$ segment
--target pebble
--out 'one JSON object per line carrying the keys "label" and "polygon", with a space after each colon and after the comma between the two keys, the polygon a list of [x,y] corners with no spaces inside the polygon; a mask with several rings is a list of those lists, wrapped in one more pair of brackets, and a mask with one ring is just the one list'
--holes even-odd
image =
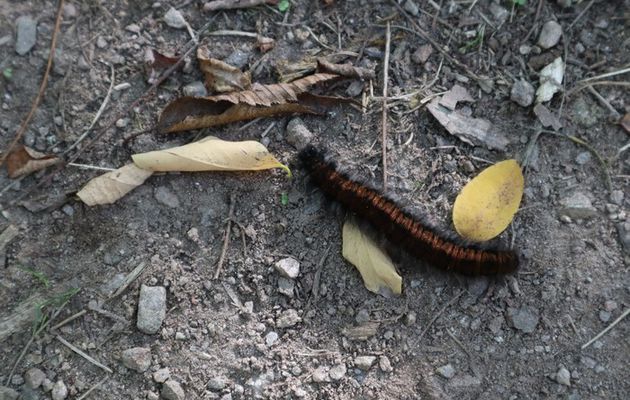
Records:
{"label": "pebble", "polygon": [[592,369],[596,367],[597,363],[597,361],[587,356],[583,356],[580,358],[580,362],[585,366],[590,369]]}
{"label": "pebble", "polygon": [[419,8],[417,4],[412,0],[407,0],[404,5],[404,10],[408,12],[412,15],[414,16],[418,16],[419,12]]}
{"label": "pebble", "polygon": [[170,377],[170,372],[169,368],[163,368],[159,369],[153,373],[153,380],[158,383],[163,383],[169,379]]}
{"label": "pebble", "polygon": [[221,376],[216,376],[211,378],[208,382],[206,386],[211,390],[216,391],[220,391],[224,389],[227,385],[227,380],[225,377]]}
{"label": "pebble", "polygon": [[169,400],[185,400],[185,393],[179,382],[171,379],[166,381],[163,386],[161,391],[161,395],[164,399]]}
{"label": "pebble", "polygon": [[357,356],[354,361],[355,366],[360,369],[364,371],[368,371],[374,363],[377,357],[373,356]]}
{"label": "pebble", "polygon": [[133,23],[131,24],[126,26],[125,29],[126,30],[133,33],[138,33],[140,32],[140,28],[138,24]]}
{"label": "pebble", "polygon": [[388,357],[384,355],[383,355],[379,357],[379,368],[380,368],[382,372],[388,373],[393,371],[393,368],[390,361]]}
{"label": "pebble", "polygon": [[313,371],[312,376],[313,381],[317,383],[327,382],[330,380],[328,368],[324,366],[320,366]]}
{"label": "pebble", "polygon": [[137,328],[141,331],[147,334],[153,334],[157,333],[161,326],[166,314],[166,288],[159,286],[150,287],[142,284],[139,297],[137,319]]}
{"label": "pebble", "polygon": [[522,79],[514,83],[511,90],[510,96],[511,100],[523,107],[527,107],[531,105],[534,100],[535,90],[532,84]]}
{"label": "pebble", "polygon": [[561,367],[557,372],[555,378],[556,382],[563,385],[571,387],[570,380],[570,373],[565,367]]}
{"label": "pebble", "polygon": [[185,334],[179,331],[177,331],[175,335],[175,339],[181,341],[186,340],[187,338]]}
{"label": "pebble", "polygon": [[171,7],[164,16],[164,20],[166,24],[170,27],[178,29],[182,29],[186,27],[186,22],[181,12],[172,7]]}
{"label": "pebble", "polygon": [[15,385],[16,386],[22,385],[24,382],[24,378],[19,374],[14,374],[11,380],[11,384]]}
{"label": "pebble", "polygon": [[17,31],[17,36],[15,46],[15,51],[20,55],[24,55],[32,49],[36,42],[36,31],[37,23],[32,17],[28,16],[21,16],[16,19]]}
{"label": "pebble", "polygon": [[593,217],[597,214],[597,210],[593,206],[588,196],[580,192],[576,192],[560,200],[560,203],[562,207],[560,213],[571,218],[578,219],[584,219]]}
{"label": "pebble", "polygon": [[63,13],[64,19],[70,19],[75,18],[78,14],[76,7],[71,3],[65,3],[63,7]]}
{"label": "pebble", "polygon": [[307,146],[313,139],[313,135],[310,131],[305,125],[301,118],[297,117],[291,119],[287,125],[286,132],[286,141],[297,149],[300,150]]}
{"label": "pebble", "polygon": [[361,325],[366,323],[366,322],[370,321],[370,317],[369,313],[366,309],[362,309],[357,312],[357,313],[355,317],[356,322]]}
{"label": "pebble", "polygon": [[436,369],[437,373],[441,375],[443,377],[447,379],[448,379],[452,378],[455,374],[455,370],[451,364],[447,364],[445,365],[440,367]]}
{"label": "pebble", "polygon": [[144,372],[150,367],[151,363],[151,351],[149,348],[139,347],[135,347],[123,351],[121,357],[124,366],[130,369],[134,370],[138,372]]}
{"label": "pebble", "polygon": [[160,186],[155,189],[154,194],[155,199],[160,203],[169,207],[174,208],[179,208],[180,204],[179,200],[176,194],[170,189],[165,186]]}
{"label": "pebble", "polygon": [[507,318],[514,328],[526,333],[533,333],[538,323],[540,318],[538,310],[532,307],[527,306],[523,306],[519,309],[513,308],[508,308],[507,313]]}
{"label": "pebble", "polygon": [[295,282],[293,280],[283,277],[279,277],[278,280],[278,292],[291,298],[293,297],[294,293]]}
{"label": "pebble", "polygon": [[184,86],[182,90],[185,96],[200,97],[205,97],[208,93],[206,88],[203,82],[199,81],[194,81]]}
{"label": "pebble", "polygon": [[[23,386],[20,391],[20,395],[19,399],[22,400],[40,400],[40,397],[38,391],[31,388],[27,386]],[[0,394],[0,399],[4,399],[1,396]]]}
{"label": "pebble", "polygon": [[0,386],[0,399],[7,400],[17,400],[19,393],[13,389],[8,387],[2,386]]}
{"label": "pebble", "polygon": [[590,152],[586,151],[578,154],[576,158],[576,163],[579,165],[584,165],[589,162],[590,162],[592,157]]}
{"label": "pebble", "polygon": [[489,285],[489,278],[481,276],[483,277],[468,278],[467,282],[467,286],[469,294],[475,298],[480,297],[487,289]]}
{"label": "pebble", "polygon": [[618,307],[617,301],[609,300],[604,303],[604,307],[606,311],[611,312],[617,309]]}
{"label": "pebble", "polygon": [[46,378],[42,383],[42,385],[41,386],[44,392],[50,392],[52,389],[54,385],[52,381],[50,379]]}
{"label": "pebble", "polygon": [[222,61],[237,68],[241,69],[246,66],[250,56],[250,53],[244,51],[240,49],[236,49]]}
{"label": "pebble", "polygon": [[548,49],[555,46],[559,41],[562,34],[562,26],[557,22],[552,20],[545,23],[542,28],[537,44],[543,49]]}
{"label": "pebble", "polygon": [[406,326],[411,326],[415,324],[417,319],[417,316],[415,311],[410,311],[406,314],[405,315],[403,321]]}
{"label": "pebble", "polygon": [[411,55],[411,58],[414,63],[420,64],[424,64],[429,58],[433,52],[433,48],[430,44],[426,44],[421,46]]}
{"label": "pebble", "polygon": [[279,337],[279,336],[276,332],[272,331],[265,335],[265,341],[266,345],[270,347],[276,343]]}
{"label": "pebble", "polygon": [[363,91],[364,86],[363,82],[357,80],[352,81],[346,90],[346,94],[350,97],[356,97],[360,95]]}
{"label": "pebble", "polygon": [[53,400],[64,400],[68,395],[68,390],[65,384],[62,380],[58,380],[53,386],[51,395]]}
{"label": "pebble", "polygon": [[603,322],[607,322],[609,321],[611,317],[611,313],[607,311],[603,310],[602,309],[599,313],[599,319]]}
{"label": "pebble", "polygon": [[118,119],[115,124],[116,124],[116,127],[121,128],[121,129],[126,127],[129,123],[129,118],[120,118],[122,119]]}
{"label": "pebble", "polygon": [[98,36],[97,40],[96,41],[96,46],[101,49],[107,47],[107,41],[102,36]]}
{"label": "pebble", "polygon": [[31,368],[24,373],[24,378],[27,386],[33,389],[37,389],[43,382],[46,377],[45,373],[41,370],[37,368]]}
{"label": "pebble", "polygon": [[610,196],[610,201],[615,204],[620,206],[623,204],[624,196],[624,192],[621,190],[613,190]]}
{"label": "pebble", "polygon": [[286,328],[294,326],[301,321],[301,319],[298,314],[298,312],[294,309],[290,309],[283,312],[277,319],[276,324],[278,328]]}
{"label": "pebble", "polygon": [[295,259],[291,257],[286,258],[282,259],[275,263],[274,266],[279,273],[284,277],[294,279],[299,275],[300,270],[300,266],[299,262]]}
{"label": "pebble", "polygon": [[332,380],[337,381],[341,380],[346,374],[347,373],[347,369],[345,363],[341,363],[330,368],[329,375]]}
{"label": "pebble", "polygon": [[506,21],[510,14],[510,12],[505,8],[501,6],[496,2],[492,2],[490,5],[489,9],[492,14],[497,22],[501,24]]}

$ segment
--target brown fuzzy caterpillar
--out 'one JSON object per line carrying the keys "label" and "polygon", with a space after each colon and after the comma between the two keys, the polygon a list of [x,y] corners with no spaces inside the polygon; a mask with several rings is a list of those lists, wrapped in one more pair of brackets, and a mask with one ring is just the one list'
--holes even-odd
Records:
{"label": "brown fuzzy caterpillar", "polygon": [[325,157],[323,152],[310,145],[301,151],[299,157],[314,183],[329,197],[338,202],[364,220],[370,223],[391,242],[404,248],[407,252],[432,265],[448,271],[455,271],[468,276],[505,274],[516,270],[519,263],[518,257],[514,251],[489,248],[466,242],[460,239],[439,233],[435,228],[407,212],[393,200],[385,196],[378,191],[352,179],[337,170],[336,164]]}

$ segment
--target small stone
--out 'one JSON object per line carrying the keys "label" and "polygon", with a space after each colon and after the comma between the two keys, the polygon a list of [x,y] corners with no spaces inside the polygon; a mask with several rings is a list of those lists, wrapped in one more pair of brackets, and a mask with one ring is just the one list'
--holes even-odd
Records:
{"label": "small stone", "polygon": [[167,25],[173,28],[182,29],[186,27],[186,22],[181,12],[172,7],[171,7],[164,16],[164,20]]}
{"label": "small stone", "polygon": [[121,128],[121,129],[126,127],[127,126],[129,122],[129,118],[121,118],[116,121],[116,127]]}
{"label": "small stone", "polygon": [[13,389],[8,387],[2,386],[0,386],[0,399],[5,400],[17,400],[19,393]]}
{"label": "small stone", "polygon": [[199,81],[194,81],[184,86],[182,90],[185,96],[198,97],[205,97],[208,93],[206,88],[203,82]]}
{"label": "small stone", "polygon": [[128,24],[125,28],[125,30],[126,30],[133,33],[139,33],[140,31],[140,26],[134,23],[129,25]]}
{"label": "small stone", "polygon": [[354,361],[355,366],[360,369],[364,371],[368,371],[374,363],[377,357],[373,356],[357,356]]}
{"label": "small stone", "polygon": [[16,19],[17,31],[17,36],[16,40],[15,47],[16,52],[20,55],[24,55],[32,49],[36,42],[36,31],[37,23],[34,19],[29,16],[21,16]]}
{"label": "small stone", "polygon": [[171,190],[165,186],[160,186],[155,189],[154,194],[155,199],[160,203],[169,207],[174,208],[179,208],[180,204],[179,200],[176,194]]}
{"label": "small stone", "polygon": [[415,2],[411,0],[407,0],[404,5],[404,10],[410,13],[411,15],[416,16],[419,14],[419,8]]}
{"label": "small stone", "polygon": [[78,14],[76,7],[71,3],[65,3],[63,7],[63,13],[64,19],[70,19],[75,18]]}
{"label": "small stone", "polygon": [[291,119],[287,125],[286,132],[286,139],[288,143],[294,146],[297,150],[301,150],[305,147],[312,141],[313,135],[303,122],[301,118],[297,117]]}
{"label": "small stone", "polygon": [[11,384],[15,386],[18,386],[23,384],[24,382],[24,378],[19,374],[14,374],[11,380]]}
{"label": "small stone", "polygon": [[289,279],[284,277],[279,277],[278,280],[278,292],[288,297],[292,298],[294,294],[294,290],[295,284],[294,280]]}
{"label": "small stone", "polygon": [[589,198],[584,194],[580,192],[575,192],[575,193],[560,200],[561,207],[560,213],[574,219],[583,219],[590,218],[597,215],[597,210],[593,206]]}
{"label": "small stone", "polygon": [[447,364],[445,365],[440,367],[436,369],[437,373],[441,375],[443,377],[447,379],[451,379],[455,374],[455,370],[451,364]]}
{"label": "small stone", "polygon": [[161,391],[161,395],[164,399],[169,400],[183,400],[186,398],[185,393],[179,382],[171,379],[165,382],[163,386]]}
{"label": "small stone", "polygon": [[166,288],[159,286],[152,287],[143,285],[141,287],[138,305],[137,328],[141,331],[147,334],[154,334],[158,332],[165,317],[166,313]]}
{"label": "small stone", "polygon": [[556,374],[555,379],[557,383],[567,386],[571,387],[570,381],[570,377],[571,379],[570,373],[565,367],[561,367]]}
{"label": "small stone", "polygon": [[33,389],[37,389],[43,382],[46,377],[44,372],[37,368],[29,368],[24,375],[24,380],[25,378],[26,385]]}
{"label": "small stone", "polygon": [[299,275],[300,269],[300,265],[298,261],[292,257],[288,257],[278,261],[274,265],[277,271],[283,276],[287,278],[295,279]]}
{"label": "small stone", "polygon": [[583,356],[580,358],[580,362],[588,368],[590,369],[594,369],[596,367],[597,363],[594,359],[587,356]]}
{"label": "small stone", "polygon": [[556,45],[559,41],[562,34],[562,26],[557,22],[552,20],[545,23],[542,28],[538,41],[538,46],[544,49],[548,49]]}
{"label": "small stone", "polygon": [[268,347],[270,347],[275,344],[279,337],[279,336],[276,332],[272,331],[266,334],[265,337],[265,342]]}
{"label": "small stone", "polygon": [[74,215],[74,209],[71,204],[67,204],[62,207],[62,209],[63,213],[71,217]]}
{"label": "small stone", "polygon": [[153,373],[153,380],[158,383],[163,383],[167,381],[170,377],[170,372],[169,368],[163,368],[159,369]]}
{"label": "small stone", "polygon": [[599,313],[599,319],[603,322],[607,322],[609,321],[611,317],[611,313],[607,311],[603,310],[602,309]]}
{"label": "small stone", "polygon": [[96,46],[101,49],[107,47],[107,42],[102,36],[98,36],[97,40],[96,41]]}
{"label": "small stone", "polygon": [[177,331],[175,335],[175,339],[181,341],[186,340],[187,338],[185,334],[179,331]]}
{"label": "small stone", "polygon": [[415,324],[417,319],[417,315],[416,315],[415,311],[410,311],[406,314],[405,315],[403,321],[406,326],[411,326]]}
{"label": "small stone", "polygon": [[237,68],[241,69],[246,66],[250,56],[250,53],[244,51],[240,49],[236,49],[222,61]]}
{"label": "small stone", "polygon": [[586,151],[578,154],[576,158],[576,163],[579,165],[584,165],[589,162],[590,162],[591,158],[591,153]]}
{"label": "small stone", "polygon": [[357,313],[355,317],[356,322],[361,325],[366,323],[366,322],[370,321],[370,317],[369,313],[366,309],[362,309],[357,312]]}
{"label": "small stone", "polygon": [[340,380],[346,375],[347,369],[345,364],[341,363],[330,368],[329,374],[330,378],[334,381],[338,381]]}
{"label": "small stone", "polygon": [[492,2],[490,5],[490,11],[495,19],[499,24],[501,24],[506,21],[510,14],[510,12],[505,8],[501,6],[500,6],[498,2]]}
{"label": "small stone", "polygon": [[298,314],[298,312],[294,309],[290,309],[283,312],[277,319],[276,324],[278,328],[286,328],[294,326],[301,321],[301,319]]}
{"label": "small stone", "polygon": [[526,55],[530,53],[532,49],[531,46],[530,46],[526,44],[522,44],[519,48],[519,54],[524,55]]}
{"label": "small stone", "polygon": [[51,391],[54,385],[52,381],[50,379],[46,378],[42,383],[41,388],[42,386],[43,391],[46,392],[46,393]]}
{"label": "small stone", "polygon": [[313,371],[312,378],[314,382],[319,383],[326,382],[330,381],[328,368],[324,366],[320,366]]}
{"label": "small stone", "polygon": [[610,196],[610,201],[615,204],[620,206],[623,204],[624,196],[624,191],[620,190],[613,190]]}
{"label": "small stone", "polygon": [[523,306],[519,309],[513,308],[508,308],[507,315],[507,320],[511,323],[513,327],[526,333],[533,333],[538,323],[540,318],[538,310],[532,307],[527,306]]}
{"label": "small stone", "polygon": [[535,90],[533,86],[528,82],[522,79],[514,83],[512,87],[510,96],[511,100],[523,107],[527,107],[531,105],[534,100]]}
{"label": "small stone", "polygon": [[617,309],[618,307],[618,305],[616,301],[609,300],[604,303],[604,307],[606,311],[611,312]]}
{"label": "small stone", "polygon": [[[27,386],[23,386],[20,391],[20,395],[19,399],[22,400],[40,400],[40,396],[37,390],[31,388]],[[0,394],[0,399],[4,399],[1,396]]]}
{"label": "small stone", "polygon": [[58,380],[53,386],[51,395],[53,400],[64,400],[68,395],[68,390],[64,382],[60,380]]}
{"label": "small stone", "polygon": [[350,84],[346,90],[346,94],[350,97],[355,97],[359,96],[362,92],[364,87],[364,83],[358,80],[353,80]]}
{"label": "small stone", "polygon": [[430,44],[426,44],[421,46],[411,55],[411,58],[413,62],[419,64],[425,64],[433,52],[433,48]]}
{"label": "small stone", "polygon": [[134,370],[138,372],[144,372],[150,367],[151,363],[151,350],[148,348],[139,347],[135,347],[123,351],[121,357],[124,366],[130,369]]}
{"label": "small stone", "polygon": [[132,85],[128,82],[125,82],[118,84],[113,87],[113,90],[118,91],[122,91],[130,88],[131,86]]}
{"label": "small stone", "polygon": [[211,390],[214,391],[220,391],[224,389],[227,385],[227,381],[225,377],[221,376],[216,376],[211,378],[208,382],[206,386]]}
{"label": "small stone", "polygon": [[384,355],[383,355],[379,357],[379,368],[380,368],[382,372],[388,373],[393,371],[393,368],[390,361],[388,357]]}

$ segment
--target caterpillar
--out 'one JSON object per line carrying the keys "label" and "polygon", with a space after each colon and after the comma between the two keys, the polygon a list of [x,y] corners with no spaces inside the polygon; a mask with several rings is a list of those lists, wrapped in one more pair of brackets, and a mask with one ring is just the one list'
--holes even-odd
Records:
{"label": "caterpillar", "polygon": [[338,170],[336,163],[325,156],[326,151],[308,144],[299,154],[299,158],[311,179],[327,197],[339,203],[347,209],[369,223],[392,243],[399,245],[410,254],[431,265],[447,271],[451,271],[470,276],[506,274],[516,270],[519,263],[518,256],[514,251],[491,247],[467,242],[452,235],[441,233],[435,228],[426,223],[423,219],[406,211],[395,201],[377,190],[351,178],[346,174]]}

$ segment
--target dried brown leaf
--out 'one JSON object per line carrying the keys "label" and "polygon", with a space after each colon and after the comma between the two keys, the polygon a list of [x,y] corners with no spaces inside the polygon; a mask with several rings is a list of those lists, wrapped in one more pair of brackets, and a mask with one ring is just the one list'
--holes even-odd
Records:
{"label": "dried brown leaf", "polygon": [[176,57],[170,56],[163,54],[156,50],[152,48],[146,48],[144,55],[144,61],[146,68],[146,72],[148,77],[147,81],[152,84],[158,77],[162,71],[174,65],[179,61],[180,57]]}
{"label": "dried brown leaf", "polygon": [[246,90],[250,88],[251,84],[251,78],[249,73],[244,73],[239,69],[220,60],[209,57],[209,50],[205,47],[200,47],[197,51],[197,57],[200,64],[200,68],[205,77],[205,84],[208,90],[219,92],[230,92],[238,90]]}
{"label": "dried brown leaf", "polygon": [[47,167],[61,162],[61,159],[56,156],[44,154],[25,146],[21,145],[16,147],[12,152],[8,154],[6,161],[7,169],[9,178],[16,178],[21,176],[28,175],[32,173],[43,169]]}

